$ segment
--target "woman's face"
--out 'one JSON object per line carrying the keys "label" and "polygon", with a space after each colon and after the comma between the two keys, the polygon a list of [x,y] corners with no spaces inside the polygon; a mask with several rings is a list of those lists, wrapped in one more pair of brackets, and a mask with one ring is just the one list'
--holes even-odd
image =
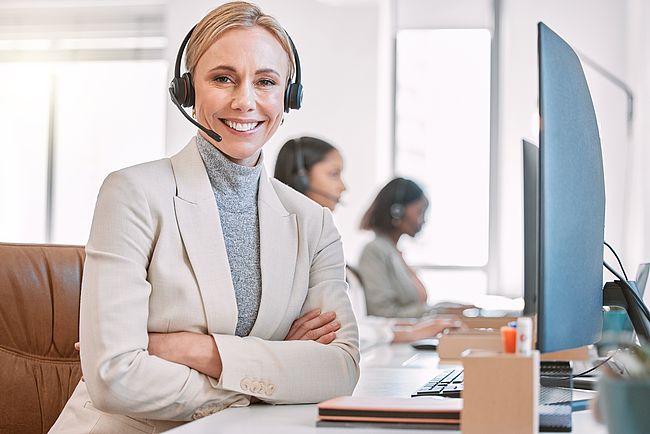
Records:
{"label": "woman's face", "polygon": [[336,150],[330,150],[321,161],[313,165],[309,171],[308,175],[309,179],[309,188],[305,194],[314,201],[333,211],[338,203],[342,194],[346,189],[342,179],[343,161],[340,153]]}
{"label": "woman's face", "polygon": [[195,109],[197,120],[222,136],[222,142],[216,142],[205,135],[203,136],[233,161],[239,164],[252,166],[256,164],[262,147],[276,131],[281,122],[284,108],[284,91],[288,80],[289,60],[281,45],[271,33],[261,27],[230,29],[222,34],[200,58],[194,70],[193,79],[196,93],[195,98]]}
{"label": "woman's face", "polygon": [[397,226],[397,230],[402,234],[406,234],[413,237],[421,230],[425,222],[425,216],[429,203],[426,197],[422,196],[421,198],[408,204],[405,208],[404,217],[401,218]]}

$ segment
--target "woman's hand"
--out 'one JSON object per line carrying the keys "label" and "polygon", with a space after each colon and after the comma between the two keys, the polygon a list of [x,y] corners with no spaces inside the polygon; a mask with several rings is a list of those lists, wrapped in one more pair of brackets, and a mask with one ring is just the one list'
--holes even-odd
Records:
{"label": "woman's hand", "polygon": [[321,313],[320,309],[314,309],[294,321],[287,335],[284,340],[312,340],[324,344],[330,344],[336,337],[336,331],[340,329],[341,325],[336,319],[336,314],[332,312]]}
{"label": "woman's hand", "polygon": [[212,335],[188,332],[176,332],[174,333],[149,333],[149,341],[147,349],[150,354],[171,362],[182,364],[214,378],[218,379],[222,371],[222,363],[218,349]]}

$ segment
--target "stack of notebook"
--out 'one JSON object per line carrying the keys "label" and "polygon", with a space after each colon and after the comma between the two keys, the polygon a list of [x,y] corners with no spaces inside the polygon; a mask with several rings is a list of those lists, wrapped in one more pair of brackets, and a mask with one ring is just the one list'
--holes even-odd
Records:
{"label": "stack of notebook", "polygon": [[448,399],[436,397],[407,398],[387,397],[348,397],[336,398],[320,403],[318,407],[319,419],[316,426],[325,427],[374,427],[440,429],[458,430],[460,425],[460,416],[462,408],[462,399]]}

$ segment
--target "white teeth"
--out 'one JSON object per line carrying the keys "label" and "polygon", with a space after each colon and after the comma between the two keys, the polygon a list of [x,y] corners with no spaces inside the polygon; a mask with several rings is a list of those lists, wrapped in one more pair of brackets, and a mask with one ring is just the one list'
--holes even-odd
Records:
{"label": "white teeth", "polygon": [[228,120],[224,120],[225,124],[231,128],[241,132],[245,132],[254,129],[258,124],[258,122],[250,123],[243,123],[233,122]]}

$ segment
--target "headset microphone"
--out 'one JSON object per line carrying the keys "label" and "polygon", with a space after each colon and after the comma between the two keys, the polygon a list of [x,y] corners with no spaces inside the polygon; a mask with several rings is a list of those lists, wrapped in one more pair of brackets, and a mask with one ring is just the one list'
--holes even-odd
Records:
{"label": "headset microphone", "polygon": [[308,191],[332,201],[336,203],[336,204],[345,205],[345,203],[340,200],[337,196],[330,194],[318,189],[311,187],[310,187],[306,190]]}
{"label": "headset microphone", "polygon": [[186,112],[176,98],[173,90],[171,86],[170,86],[169,90],[172,102],[177,106],[186,119],[187,119],[193,124],[206,133],[210,137],[219,143],[222,139],[222,137],[214,131],[207,128],[202,125],[190,116]]}
{"label": "headset microphone", "polygon": [[190,107],[194,105],[195,94],[191,74],[187,72],[181,75],[180,71],[181,67],[182,57],[188,42],[196,26],[194,26],[186,35],[182,42],[176,58],[174,70],[174,77],[170,84],[169,91],[171,99],[174,104],[189,121],[196,126],[214,140],[218,142],[222,140],[221,136],[215,132],[203,126],[187,114],[183,107]]}

